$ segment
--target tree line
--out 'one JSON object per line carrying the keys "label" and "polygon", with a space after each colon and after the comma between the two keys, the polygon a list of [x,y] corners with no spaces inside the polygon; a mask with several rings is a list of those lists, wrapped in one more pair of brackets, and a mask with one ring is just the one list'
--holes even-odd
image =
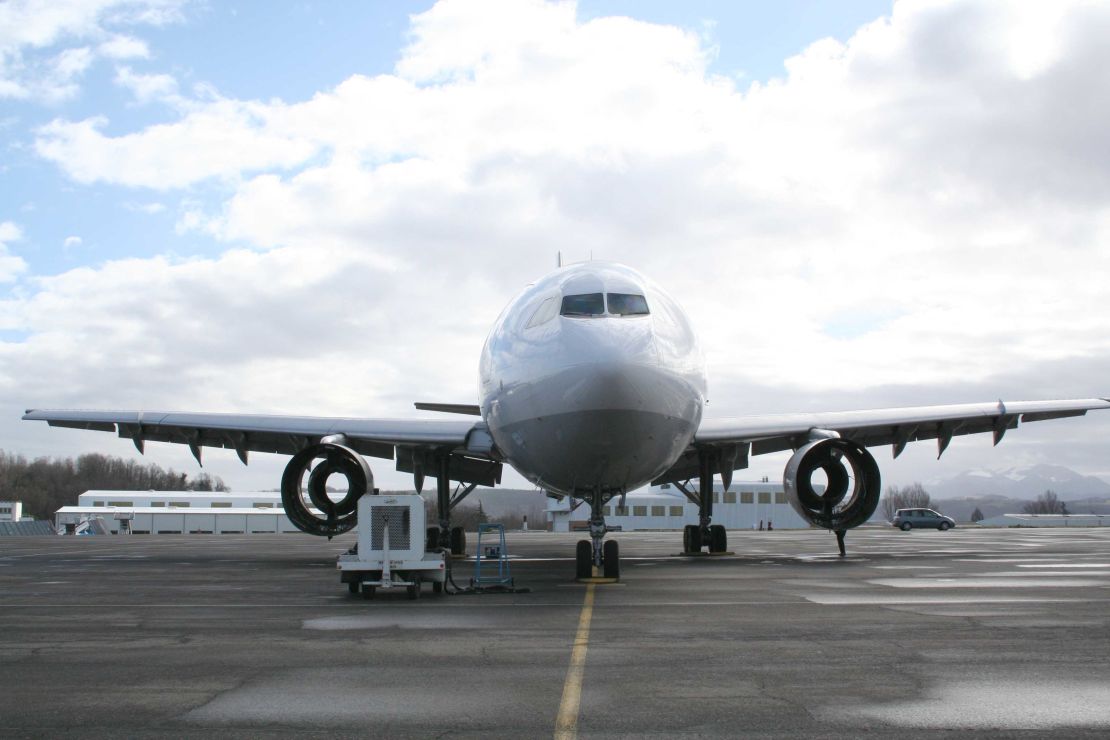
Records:
{"label": "tree line", "polygon": [[0,500],[22,501],[24,514],[39,519],[51,519],[59,507],[77,504],[79,494],[92,490],[229,491],[228,486],[218,477],[202,472],[192,477],[152,463],[144,464],[135,461],[93,453],[65,459],[43,458],[29,460],[25,457],[0,450]]}
{"label": "tree line", "polygon": [[1026,504],[1023,508],[1023,513],[1030,514],[1067,514],[1069,513],[1065,502],[1059,500],[1055,492],[1050,489],[1048,489],[1035,500]]}
{"label": "tree line", "polygon": [[882,513],[887,521],[892,520],[896,510],[910,508],[931,508],[931,496],[920,483],[916,482],[903,487],[890,485],[880,503]]}
{"label": "tree line", "polygon": [[[931,497],[920,483],[914,483],[903,487],[889,486],[880,504],[882,513],[887,520],[891,520],[898,509],[913,508],[930,508],[939,510],[938,506],[931,501]],[[1066,503],[1060,500],[1054,491],[1048,489],[1036,499],[1023,505],[1023,514],[1069,514]],[[975,522],[981,521],[985,516],[977,506],[970,516],[970,521]]]}

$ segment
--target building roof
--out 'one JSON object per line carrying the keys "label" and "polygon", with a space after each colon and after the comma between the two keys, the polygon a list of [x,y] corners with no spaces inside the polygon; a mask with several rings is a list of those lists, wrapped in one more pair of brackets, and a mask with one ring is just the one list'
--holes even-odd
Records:
{"label": "building roof", "polygon": [[32,536],[57,535],[52,525],[49,521],[41,520],[37,521],[16,522],[0,521],[0,536]]}
{"label": "building roof", "polygon": [[65,506],[58,509],[56,514],[67,514],[112,515],[118,513],[178,515],[237,514],[284,516],[285,512],[283,508],[243,507],[138,507],[129,506],[123,507],[101,506]]}

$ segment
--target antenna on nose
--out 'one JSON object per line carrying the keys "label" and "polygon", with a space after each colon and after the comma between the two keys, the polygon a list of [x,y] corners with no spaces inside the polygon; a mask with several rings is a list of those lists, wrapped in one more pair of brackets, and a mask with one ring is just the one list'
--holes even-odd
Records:
{"label": "antenna on nose", "polygon": [[561,251],[562,250],[558,251],[557,252],[557,267],[562,267]]}

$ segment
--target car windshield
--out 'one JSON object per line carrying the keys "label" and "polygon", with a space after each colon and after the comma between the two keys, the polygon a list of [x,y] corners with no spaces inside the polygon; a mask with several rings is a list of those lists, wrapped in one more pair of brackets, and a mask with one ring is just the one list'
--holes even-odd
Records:
{"label": "car windshield", "polygon": [[604,297],[602,293],[591,293],[587,294],[569,295],[563,297],[560,312],[562,316],[578,317],[599,316],[605,313]]}
{"label": "car windshield", "polygon": [[607,298],[608,310],[610,314],[624,316],[643,315],[647,315],[649,312],[646,300],[643,295],[635,294],[608,293]]}

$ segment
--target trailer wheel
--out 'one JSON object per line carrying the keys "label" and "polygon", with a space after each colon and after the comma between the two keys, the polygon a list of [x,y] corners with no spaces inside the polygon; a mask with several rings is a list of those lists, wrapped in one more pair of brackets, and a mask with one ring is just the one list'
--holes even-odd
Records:
{"label": "trailer wheel", "polygon": [[362,588],[362,595],[364,599],[368,600],[373,599],[375,592],[375,586],[363,585]]}
{"label": "trailer wheel", "polygon": [[360,583],[356,580],[352,580],[347,582],[348,589],[350,594],[358,594],[359,592]]}
{"label": "trailer wheel", "polygon": [[438,594],[442,593],[444,589],[444,583],[437,581],[432,581],[432,587],[433,593]]}
{"label": "trailer wheel", "polygon": [[410,600],[415,600],[420,598],[422,588],[420,578],[418,575],[412,578],[414,584],[407,587],[407,595]]}

